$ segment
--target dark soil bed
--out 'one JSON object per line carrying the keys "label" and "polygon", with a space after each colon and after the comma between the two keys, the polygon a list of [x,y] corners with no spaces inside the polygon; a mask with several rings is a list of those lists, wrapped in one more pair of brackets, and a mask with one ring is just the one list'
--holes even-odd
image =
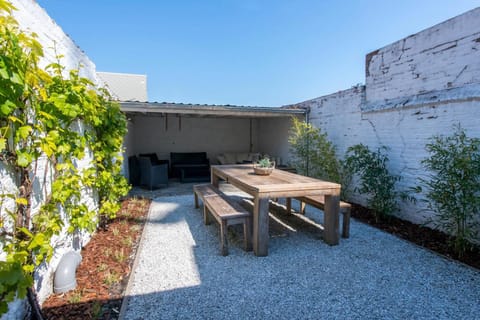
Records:
{"label": "dark soil bed", "polygon": [[398,218],[392,217],[388,219],[381,219],[377,222],[371,210],[355,204],[352,207],[352,217],[358,220],[395,235],[399,237],[436,252],[449,258],[460,261],[475,268],[480,269],[480,248],[476,247],[465,253],[462,257],[458,257],[449,245],[449,241],[453,239],[444,233],[430,228],[418,225],[412,223]]}
{"label": "dark soil bed", "polygon": [[[118,319],[124,292],[127,284],[134,258],[151,200],[128,199],[122,202],[122,208],[115,219],[109,223],[106,228],[95,233],[88,245],[82,251],[82,262],[77,270],[77,289],[69,293],[52,295],[41,307],[46,319]],[[353,205],[352,216],[356,219],[436,252],[452,259],[458,260],[480,270],[480,252],[478,248],[466,253],[462,258],[458,258],[448,245],[449,237],[440,232],[396,218],[385,221],[376,222],[374,216],[370,210],[357,205]]]}

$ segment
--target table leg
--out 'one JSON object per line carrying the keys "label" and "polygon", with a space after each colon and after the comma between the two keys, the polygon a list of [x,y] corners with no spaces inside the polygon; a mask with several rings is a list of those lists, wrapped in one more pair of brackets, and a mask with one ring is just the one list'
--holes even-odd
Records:
{"label": "table leg", "polygon": [[325,195],[324,226],[324,240],[327,244],[332,245],[338,245],[340,236],[339,231],[339,200],[340,202],[339,196],[335,195]]}
{"label": "table leg", "polygon": [[292,207],[291,203],[292,205],[292,199],[288,197],[286,199],[286,209],[288,214],[291,214]]}
{"label": "table leg", "polygon": [[256,256],[268,256],[269,229],[269,216],[268,212],[269,206],[269,198],[260,198],[256,197],[254,200],[253,225],[253,235],[252,239],[253,245],[253,249]]}

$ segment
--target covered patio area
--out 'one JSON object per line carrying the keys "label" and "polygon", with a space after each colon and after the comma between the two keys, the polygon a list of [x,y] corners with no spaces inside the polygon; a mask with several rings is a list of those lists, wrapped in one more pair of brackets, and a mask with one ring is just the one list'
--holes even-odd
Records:
{"label": "covered patio area", "polygon": [[[290,162],[288,139],[292,116],[305,120],[306,114],[306,109],[253,107],[181,104],[167,103],[121,102],[121,108],[128,116],[128,132],[125,138],[125,160],[130,156],[148,153],[156,153],[160,160],[170,160],[170,152],[206,152],[211,164],[218,164],[217,158],[219,154],[228,153],[256,153],[267,154],[275,159],[278,165],[286,165]],[[128,167],[124,168],[128,176]]]}

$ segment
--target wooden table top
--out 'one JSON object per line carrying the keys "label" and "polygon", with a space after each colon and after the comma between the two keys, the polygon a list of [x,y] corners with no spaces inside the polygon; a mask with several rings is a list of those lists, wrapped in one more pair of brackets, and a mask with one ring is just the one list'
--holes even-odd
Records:
{"label": "wooden table top", "polygon": [[305,195],[327,194],[336,195],[340,194],[341,185],[336,183],[329,182],[277,169],[274,169],[270,175],[266,176],[256,175],[253,170],[253,165],[249,164],[241,165],[217,165],[211,166],[212,174],[220,177],[230,183],[236,186],[242,190],[252,195],[257,195],[261,197],[295,197]]}

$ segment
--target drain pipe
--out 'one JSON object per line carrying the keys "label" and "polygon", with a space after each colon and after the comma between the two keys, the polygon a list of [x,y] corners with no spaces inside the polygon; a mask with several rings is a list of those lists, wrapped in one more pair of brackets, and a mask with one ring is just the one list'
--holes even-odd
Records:
{"label": "drain pipe", "polygon": [[62,293],[66,292],[75,288],[77,284],[75,274],[76,270],[82,259],[81,255],[75,251],[71,251],[62,256],[60,261],[55,272],[54,279],[54,293]]}

